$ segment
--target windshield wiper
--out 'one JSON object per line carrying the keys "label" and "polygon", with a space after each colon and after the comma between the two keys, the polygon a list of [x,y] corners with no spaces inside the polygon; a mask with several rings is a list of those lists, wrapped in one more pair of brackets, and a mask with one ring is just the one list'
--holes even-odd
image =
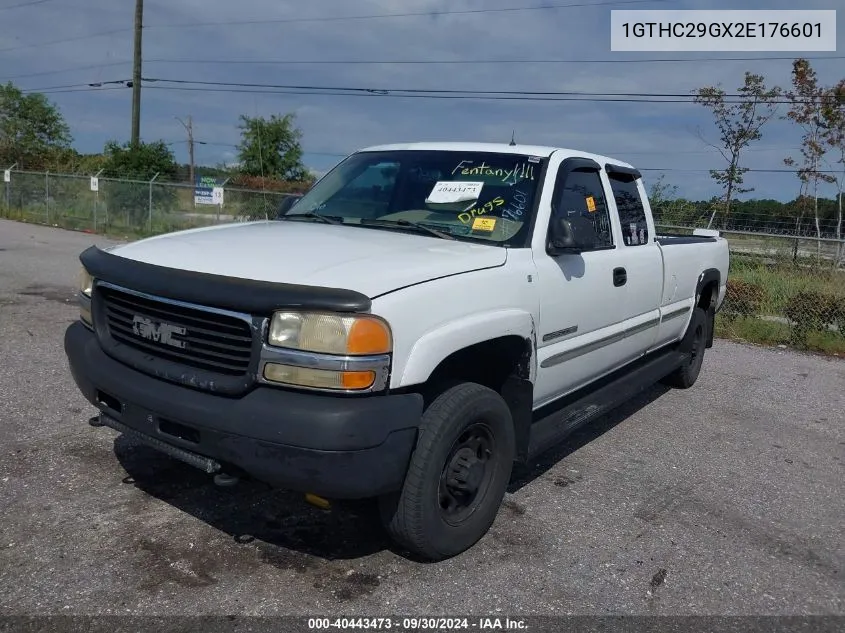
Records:
{"label": "windshield wiper", "polygon": [[456,240],[454,236],[423,224],[402,219],[400,220],[385,220],[361,218],[360,225],[383,226],[389,227],[396,226],[411,228],[415,229],[420,232],[424,232],[442,239]]}
{"label": "windshield wiper", "polygon": [[344,222],[342,217],[338,216],[332,216],[324,215],[311,211],[307,211],[309,212],[282,215],[277,218],[279,220],[289,220],[299,218],[314,218],[326,223],[333,224],[343,224]]}

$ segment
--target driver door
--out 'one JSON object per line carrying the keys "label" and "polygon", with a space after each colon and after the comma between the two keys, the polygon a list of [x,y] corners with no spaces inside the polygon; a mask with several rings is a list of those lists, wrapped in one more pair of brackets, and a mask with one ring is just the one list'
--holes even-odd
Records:
{"label": "driver door", "polygon": [[576,254],[551,255],[546,252],[534,252],[539,279],[540,295],[538,346],[538,371],[535,386],[535,408],[542,406],[611,371],[627,360],[627,353],[618,345],[628,316],[627,287],[621,280],[619,269],[624,268],[624,261],[618,245],[620,241],[618,218],[609,211],[607,182],[600,165],[590,159],[566,159],[558,170],[552,201],[551,221],[581,215],[589,219],[598,238],[593,249]]}

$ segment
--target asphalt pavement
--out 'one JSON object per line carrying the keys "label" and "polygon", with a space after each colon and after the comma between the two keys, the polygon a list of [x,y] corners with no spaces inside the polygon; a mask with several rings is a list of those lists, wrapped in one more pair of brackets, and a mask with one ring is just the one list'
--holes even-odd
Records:
{"label": "asphalt pavement", "polygon": [[0,220],[0,614],[350,614],[371,615],[529,614],[762,615],[845,614],[845,472],[845,360],[720,341],[707,353],[699,383],[686,392],[656,388],[575,435],[566,445],[517,473],[492,531],[468,553],[438,564],[417,563],[390,547],[366,503],[327,513],[305,504],[300,496],[247,482],[232,488],[217,488],[204,473],[86,422],[94,411],[77,391],[68,370],[62,342],[64,330],[78,315],[74,297],[79,253],[93,243],[109,244],[103,237]]}

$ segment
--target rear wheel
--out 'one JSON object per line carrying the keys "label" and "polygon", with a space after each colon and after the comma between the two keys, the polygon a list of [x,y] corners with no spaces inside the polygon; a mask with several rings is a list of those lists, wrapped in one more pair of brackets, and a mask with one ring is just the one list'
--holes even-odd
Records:
{"label": "rear wheel", "polygon": [[420,557],[429,560],[441,560],[463,552],[485,535],[494,521],[509,482],[515,451],[515,437],[510,410],[501,396],[493,390],[475,383],[461,383],[441,393],[429,406],[423,416],[417,443],[402,490],[398,494],[380,499],[382,520],[388,532],[395,541]]}
{"label": "rear wheel", "polygon": [[669,386],[681,389],[692,387],[695,383],[700,373],[707,344],[709,332],[706,313],[701,307],[695,307],[687,331],[678,349],[686,354],[687,358],[683,365],[665,377],[661,382]]}

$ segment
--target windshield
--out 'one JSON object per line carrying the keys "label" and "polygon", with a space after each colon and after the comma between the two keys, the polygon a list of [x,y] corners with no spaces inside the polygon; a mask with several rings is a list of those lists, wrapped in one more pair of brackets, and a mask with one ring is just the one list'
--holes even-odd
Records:
{"label": "windshield", "polygon": [[355,153],[343,161],[314,185],[287,213],[286,217],[317,214],[342,223],[376,228],[426,231],[431,229],[451,237],[512,246],[526,240],[544,161],[542,157],[506,153],[405,150]]}

